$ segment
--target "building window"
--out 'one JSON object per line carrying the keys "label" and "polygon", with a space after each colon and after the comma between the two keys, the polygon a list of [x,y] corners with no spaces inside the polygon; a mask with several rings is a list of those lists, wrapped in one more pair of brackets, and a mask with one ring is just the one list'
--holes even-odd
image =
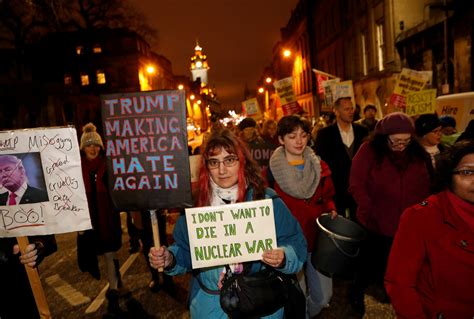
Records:
{"label": "building window", "polygon": [[381,72],[384,68],[384,39],[383,24],[379,22],[376,26],[376,38],[377,54],[377,58],[378,68]]}
{"label": "building window", "polygon": [[72,76],[69,74],[65,74],[64,77],[64,84],[67,86],[71,86],[72,84]]}
{"label": "building window", "polygon": [[93,53],[97,54],[102,52],[101,46],[98,44],[96,44],[93,48]]}
{"label": "building window", "polygon": [[79,55],[83,54],[84,52],[84,47],[82,46],[76,46],[76,54]]}
{"label": "building window", "polygon": [[367,75],[368,71],[367,72],[368,53],[366,45],[366,37],[364,33],[362,33],[360,37],[361,47],[362,66],[362,72],[364,76]]}
{"label": "building window", "polygon": [[103,70],[97,70],[96,73],[97,83],[100,84],[104,84],[106,83],[106,79],[105,74]]}
{"label": "building window", "polygon": [[83,73],[80,75],[81,83],[82,86],[86,86],[90,84],[89,81],[89,76],[86,74]]}

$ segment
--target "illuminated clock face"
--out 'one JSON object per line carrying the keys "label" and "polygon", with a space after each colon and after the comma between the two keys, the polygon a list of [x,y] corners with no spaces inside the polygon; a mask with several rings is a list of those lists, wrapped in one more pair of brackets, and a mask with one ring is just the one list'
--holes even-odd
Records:
{"label": "illuminated clock face", "polygon": [[200,68],[201,66],[202,68],[202,62],[201,61],[197,61],[196,63],[196,67]]}

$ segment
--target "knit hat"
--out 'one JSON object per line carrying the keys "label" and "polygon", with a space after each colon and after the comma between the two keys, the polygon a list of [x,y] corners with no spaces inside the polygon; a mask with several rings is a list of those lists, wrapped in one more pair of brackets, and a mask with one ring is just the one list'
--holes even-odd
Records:
{"label": "knit hat", "polygon": [[257,125],[255,119],[251,118],[244,118],[238,125],[239,130],[242,131],[246,128],[251,127],[255,128]]}
{"label": "knit hat", "polygon": [[454,117],[448,115],[444,115],[439,118],[439,119],[443,128],[446,127],[456,127],[456,121]]}
{"label": "knit hat", "polygon": [[97,145],[104,149],[104,148],[101,137],[100,136],[96,131],[96,126],[92,123],[87,123],[83,128],[83,133],[81,137],[80,144],[80,149],[83,150],[85,146],[92,145]]}
{"label": "knit hat", "polygon": [[407,133],[412,134],[415,130],[413,120],[409,116],[404,113],[400,112],[396,112],[388,114],[383,118],[377,122],[375,129],[375,134],[382,134],[386,135],[395,134]]}
{"label": "knit hat", "polygon": [[441,123],[437,115],[435,114],[421,114],[415,121],[415,131],[417,136],[422,137],[435,129],[439,127],[441,127]]}

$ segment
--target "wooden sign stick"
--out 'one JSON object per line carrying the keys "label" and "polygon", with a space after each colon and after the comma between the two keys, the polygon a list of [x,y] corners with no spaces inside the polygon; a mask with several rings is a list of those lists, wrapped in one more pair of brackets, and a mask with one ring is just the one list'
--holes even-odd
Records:
{"label": "wooden sign stick", "polygon": [[[154,210],[150,210],[151,228],[152,226],[153,236],[154,245],[158,250],[161,246],[159,236],[159,231],[158,222],[156,214],[156,209],[152,209]],[[163,268],[161,267],[157,269],[159,272],[163,272]]]}
{"label": "wooden sign stick", "polygon": [[[43,289],[38,272],[36,268],[32,268],[26,265],[24,265],[30,284],[39,313],[41,318],[48,319],[52,318]],[[28,239],[25,235],[21,237],[17,237],[17,241],[19,245],[21,253],[24,254],[29,243]]]}

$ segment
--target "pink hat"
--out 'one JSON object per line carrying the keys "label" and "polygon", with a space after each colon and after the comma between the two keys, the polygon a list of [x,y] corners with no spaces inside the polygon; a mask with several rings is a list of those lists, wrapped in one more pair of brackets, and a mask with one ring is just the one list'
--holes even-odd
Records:
{"label": "pink hat", "polygon": [[407,133],[411,134],[414,133],[415,129],[413,120],[407,115],[401,112],[396,112],[387,114],[384,118],[377,122],[375,129],[375,134],[382,134],[386,135],[395,134]]}

